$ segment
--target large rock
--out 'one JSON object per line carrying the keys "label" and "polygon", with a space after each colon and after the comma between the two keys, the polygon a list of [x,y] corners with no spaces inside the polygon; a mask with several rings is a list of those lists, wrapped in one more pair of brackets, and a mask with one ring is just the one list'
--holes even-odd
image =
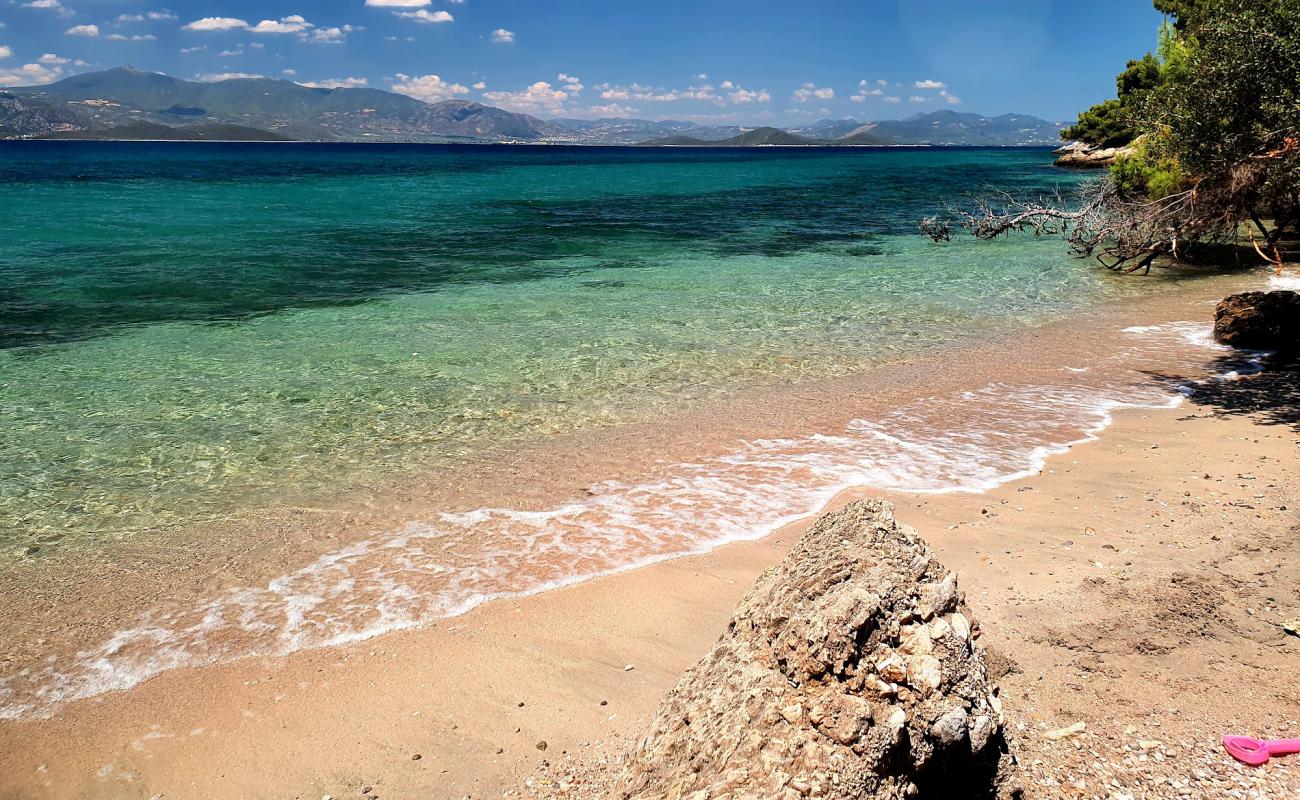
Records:
{"label": "large rock", "polygon": [[1248,292],[1231,295],[1221,300],[1216,309],[1214,333],[1216,340],[1225,345],[1246,349],[1294,352],[1300,349],[1300,293],[1288,289],[1268,292]]}
{"label": "large rock", "polygon": [[1109,166],[1115,162],[1119,156],[1132,152],[1132,146],[1105,148],[1081,142],[1073,142],[1053,151],[1058,156],[1054,163],[1058,166],[1078,168],[1099,168]]}
{"label": "large rock", "polygon": [[636,747],[615,786],[615,797],[704,800],[708,798],[967,798],[1016,796],[1013,763],[1003,736],[1000,703],[987,678],[984,657],[954,574],[945,570],[914,530],[896,523],[889,503],[863,500],[819,519],[781,564],[765,573],[743,598],[720,641],[665,697],[644,740]]}

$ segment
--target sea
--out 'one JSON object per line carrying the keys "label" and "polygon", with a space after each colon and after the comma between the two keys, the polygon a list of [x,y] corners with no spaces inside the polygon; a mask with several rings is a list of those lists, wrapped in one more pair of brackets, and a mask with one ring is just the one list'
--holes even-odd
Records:
{"label": "sea", "polygon": [[[84,568],[97,555],[165,540],[170,546],[256,513],[450,468],[484,454],[633,425],[654,426],[752,394],[848,377],[1056,323],[1202,279],[1190,274],[1117,275],[1072,254],[1054,237],[933,242],[918,233],[918,221],[985,189],[1068,197],[1089,175],[1057,168],[1044,148],[696,148],[0,141],[0,506],[0,572],[60,580],[58,563],[78,563],[77,587],[97,585]],[[126,603],[135,616],[68,646],[15,623],[8,638],[16,656],[0,660],[0,719],[49,714],[65,703],[130,686],[167,669],[338,644],[456,616],[493,597],[526,594],[759,535],[813,511],[845,486],[919,492],[979,491],[1041,468],[1045,457],[1095,435],[1118,407],[1176,405],[1177,390],[1135,377],[1145,345],[1213,354],[1204,325],[1191,321],[1129,334],[1125,377],[1081,361],[1050,385],[995,382],[899,405],[827,430],[751,439],[683,461],[645,456],[646,472],[518,508],[499,486],[492,505],[456,507],[303,551],[301,563],[259,583],[215,581],[209,594]]]}

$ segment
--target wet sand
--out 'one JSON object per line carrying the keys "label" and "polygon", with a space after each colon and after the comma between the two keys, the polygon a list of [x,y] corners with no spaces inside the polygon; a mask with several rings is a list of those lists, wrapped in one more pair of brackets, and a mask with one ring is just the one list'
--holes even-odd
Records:
{"label": "wet sand", "polygon": [[[0,723],[0,797],[347,797],[370,786],[378,796],[493,797],[548,779],[539,763],[613,756],[627,744],[680,673],[708,649],[745,587],[797,537],[801,522],[767,537],[525,598],[496,600],[454,619],[345,646],[166,672],[132,689],[68,704],[50,719]],[[1101,439],[1049,460],[1045,471],[981,494],[895,495],[901,520],[917,526],[949,565],[959,571],[991,645],[1017,664],[1005,681],[1009,714],[1032,753],[1042,728],[1086,720],[1093,731],[1142,725],[1207,742],[1232,723],[1245,733],[1282,736],[1300,712],[1296,689],[1280,667],[1300,649],[1274,622],[1300,608],[1295,549],[1300,468],[1295,428],[1258,415],[1214,416],[1223,402],[1207,397],[1207,405],[1122,413]],[[334,511],[286,513],[216,561],[202,550],[141,546],[104,562],[122,574],[122,585],[98,591],[88,570],[83,588],[37,583],[5,588],[18,613],[5,623],[11,633],[52,618],[48,635],[90,639],[158,596],[244,583],[277,574],[304,551],[334,546],[386,520],[416,519],[433,508],[478,507],[495,491],[522,508],[601,477],[634,473],[652,453],[665,460],[695,456],[741,436],[814,429],[915,392],[923,374],[932,393],[1015,370],[1028,381],[1078,354],[1081,337],[1105,348],[1118,323],[1149,324],[1203,314],[1211,292],[1096,315],[1072,332],[1050,327],[1020,335],[1016,352],[997,342],[977,358],[967,351],[943,371],[930,364],[901,365],[850,381],[790,389],[778,402],[746,400],[724,419],[692,415],[670,429],[619,430],[503,461],[486,461],[420,496],[413,487],[360,504],[341,497]]]}

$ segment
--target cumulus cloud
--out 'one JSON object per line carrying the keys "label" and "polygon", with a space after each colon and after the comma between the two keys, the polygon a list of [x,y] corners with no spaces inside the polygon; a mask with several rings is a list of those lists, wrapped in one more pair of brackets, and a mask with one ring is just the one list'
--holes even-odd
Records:
{"label": "cumulus cloud", "polygon": [[245,20],[228,17],[205,17],[191,22],[183,26],[182,30],[201,31],[216,31],[247,30],[250,26]]}
{"label": "cumulus cloud", "polygon": [[222,73],[203,73],[195,76],[195,80],[203,82],[218,82],[227,80],[250,79],[260,79],[265,77],[263,75],[255,73],[231,72],[224,72]]}
{"label": "cumulus cloud", "polygon": [[554,88],[549,82],[539,81],[518,92],[494,91],[484,92],[483,97],[504,107],[522,111],[536,112],[540,111],[551,112],[558,111],[569,98],[569,94],[562,89]]}
{"label": "cumulus cloud", "polygon": [[398,72],[391,86],[392,91],[410,96],[426,102],[436,102],[452,98],[456,95],[468,93],[469,89],[463,85],[445,81],[439,75],[409,76]]}
{"label": "cumulus cloud", "polygon": [[343,44],[346,40],[346,34],[353,31],[354,27],[350,25],[345,25],[336,27],[318,28],[299,36],[300,40],[308,43],[319,44]]}
{"label": "cumulus cloud", "polygon": [[375,7],[400,8],[420,8],[430,5],[431,0],[366,0],[365,5]]}
{"label": "cumulus cloud", "polygon": [[884,90],[880,87],[885,85],[886,81],[880,80],[872,82],[865,79],[859,81],[858,90],[849,98],[851,102],[860,103],[864,102],[870,97],[879,97],[884,95]]}
{"label": "cumulus cloud", "polygon": [[595,117],[623,117],[633,115],[637,113],[638,109],[634,107],[620,105],[616,103],[595,105],[579,110],[582,114]]}
{"label": "cumulus cloud", "polygon": [[896,104],[901,102],[901,98],[896,96],[887,96],[883,98],[883,101],[887,103]]}
{"label": "cumulus cloud", "polygon": [[486,89],[487,85],[485,81],[480,81],[472,85],[472,88],[476,90],[480,90]]}
{"label": "cumulus cloud", "polygon": [[99,36],[100,30],[98,26],[93,24],[83,24],[74,26],[66,30],[64,35],[86,37],[91,38]]}
{"label": "cumulus cloud", "polygon": [[64,77],[65,72],[61,64],[51,64],[29,63],[16,68],[0,69],[0,87],[6,87],[49,84]]}
{"label": "cumulus cloud", "polygon": [[730,101],[734,104],[762,103],[771,102],[771,94],[765,89],[754,91],[736,87],[734,91],[729,92],[727,96]]}
{"label": "cumulus cloud", "polygon": [[[300,85],[310,88],[337,89],[338,88],[363,88],[368,86],[368,82],[367,78],[349,77],[344,78],[332,79],[327,79],[319,81],[308,81],[300,82]],[[286,70],[286,74],[291,73],[293,70]]]}
{"label": "cumulus cloud", "polygon": [[114,33],[104,37],[108,40],[113,41],[156,41],[157,37],[152,34],[125,35],[118,33]]}
{"label": "cumulus cloud", "polygon": [[952,105],[957,105],[961,103],[960,97],[950,94],[946,89],[939,92],[939,96],[944,98],[945,103]]}
{"label": "cumulus cloud", "polygon": [[289,15],[276,20],[262,20],[248,30],[254,33],[265,34],[290,34],[303,32],[314,26],[300,15]]}
{"label": "cumulus cloud", "polygon": [[914,95],[908,98],[909,102],[914,103],[923,103],[927,102],[927,98],[922,96]]}
{"label": "cumulus cloud", "polygon": [[515,42],[516,38],[516,34],[509,30],[502,28],[498,28],[491,33],[491,41],[495,43],[510,44]]}
{"label": "cumulus cloud", "polygon": [[0,45],[0,59],[6,59],[12,57],[13,52],[11,48],[7,46]]}
{"label": "cumulus cloud", "polygon": [[75,16],[75,12],[71,9],[62,5],[58,0],[30,0],[30,2],[23,3],[22,6],[26,8],[39,9],[43,9],[52,11],[61,17],[70,17]]}
{"label": "cumulus cloud", "polygon": [[934,80],[927,79],[925,80],[919,80],[915,82],[914,87],[920,89],[942,89],[946,88],[946,84],[942,82]]}
{"label": "cumulus cloud", "polygon": [[423,22],[427,25],[437,25],[438,22],[455,22],[457,19],[446,12],[431,12],[427,9],[422,8],[416,12],[394,12],[396,16],[401,17],[418,22]]}
{"label": "cumulus cloud", "polygon": [[581,92],[584,88],[580,78],[562,72],[557,75],[557,79],[564,85],[564,90],[571,93]]}
{"label": "cumulus cloud", "polygon": [[603,83],[593,87],[600,93],[600,97],[605,100],[618,101],[632,100],[642,102],[671,102],[681,99],[681,94],[678,90],[659,89],[635,83],[624,86]]}
{"label": "cumulus cloud", "polygon": [[826,100],[833,99],[835,95],[833,88],[827,87],[817,87],[812,83],[806,83],[794,91],[792,98],[795,102],[803,103],[813,100]]}
{"label": "cumulus cloud", "polygon": [[180,52],[183,54],[191,54],[206,51],[207,49],[206,45],[197,46],[185,48],[181,48]]}

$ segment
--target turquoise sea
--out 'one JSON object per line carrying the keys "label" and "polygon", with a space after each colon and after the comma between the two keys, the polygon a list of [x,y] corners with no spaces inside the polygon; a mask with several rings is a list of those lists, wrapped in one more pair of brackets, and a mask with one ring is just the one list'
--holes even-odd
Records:
{"label": "turquoise sea", "polygon": [[1151,291],[1155,281],[1123,280],[1065,254],[1058,240],[933,243],[916,234],[916,221],[965,193],[994,185],[1033,195],[1078,181],[1041,149],[688,150],[613,148],[0,142],[0,215],[8,232],[0,263],[0,544],[20,558],[208,519],[346,482],[381,480],[385,472],[473,454],[487,445],[655,417],[739,388],[843,374],[997,331],[1036,324],[1111,297]]}
{"label": "turquoise sea", "polygon": [[[310,529],[257,578],[227,569],[250,518],[322,496],[341,504],[392,482],[411,497],[437,488],[408,477],[564,434],[633,422],[668,422],[694,406],[725,414],[725,397],[847,374],[1087,313],[1116,299],[1167,290],[1176,276],[1123,277],[1069,256],[1058,239],[931,242],[917,232],[918,219],[989,185],[1033,196],[1068,188],[1083,176],[1054,168],[1046,149],[687,150],[615,148],[0,142],[0,211],[8,236],[0,261],[0,578],[26,601],[0,628],[0,720],[48,714],[68,702],[130,687],[165,670],[336,645],[449,618],[494,598],[527,594],[773,532],[850,487],[909,492],[979,491],[1042,469],[1047,457],[1096,435],[1117,408],[1175,406],[1178,393],[1149,374],[1154,364],[1195,371],[1217,352],[1200,321],[1105,331],[1109,348],[1087,345],[1027,377],[974,377],[957,391],[921,385],[893,406],[843,398],[853,419],[669,458],[648,449],[622,477],[594,473],[582,486],[559,482],[530,505],[507,472],[492,499],[461,496],[455,509],[432,499],[415,512],[380,508],[378,530]],[[151,545],[215,553],[213,562],[150,561]],[[167,563],[193,570],[171,586]]]}

